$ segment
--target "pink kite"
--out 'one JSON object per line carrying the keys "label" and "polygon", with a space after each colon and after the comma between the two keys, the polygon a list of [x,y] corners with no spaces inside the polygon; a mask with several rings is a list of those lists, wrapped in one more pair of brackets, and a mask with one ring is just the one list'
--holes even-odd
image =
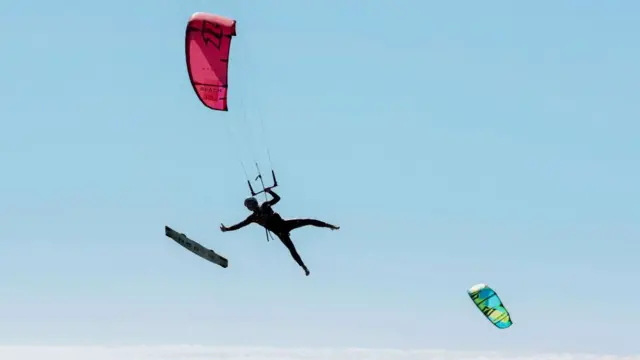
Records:
{"label": "pink kite", "polygon": [[185,47],[187,66],[190,80],[197,95],[204,105],[214,110],[227,111],[228,75],[228,65],[231,41],[232,37],[236,35],[236,21],[218,15],[203,13],[194,13],[188,22],[185,37]]}

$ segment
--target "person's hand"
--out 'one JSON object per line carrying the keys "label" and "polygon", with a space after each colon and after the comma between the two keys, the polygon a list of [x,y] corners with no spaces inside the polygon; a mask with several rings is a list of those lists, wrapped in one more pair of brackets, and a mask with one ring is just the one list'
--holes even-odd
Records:
{"label": "person's hand", "polygon": [[228,228],[223,224],[220,225],[220,229],[223,233],[224,232],[228,231]]}

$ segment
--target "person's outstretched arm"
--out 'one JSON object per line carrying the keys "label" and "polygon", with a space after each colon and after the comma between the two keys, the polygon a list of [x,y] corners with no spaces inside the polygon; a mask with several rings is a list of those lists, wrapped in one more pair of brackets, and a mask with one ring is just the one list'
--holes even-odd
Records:
{"label": "person's outstretched arm", "polygon": [[227,227],[223,224],[221,224],[220,228],[222,232],[230,231],[234,231],[242,228],[252,223],[253,221],[253,217],[251,214],[249,217],[237,224]]}
{"label": "person's outstretched arm", "polygon": [[272,196],[272,199],[268,201],[267,200],[267,204],[270,206],[273,206],[280,201],[281,197],[277,194],[271,189],[266,189],[264,190]]}

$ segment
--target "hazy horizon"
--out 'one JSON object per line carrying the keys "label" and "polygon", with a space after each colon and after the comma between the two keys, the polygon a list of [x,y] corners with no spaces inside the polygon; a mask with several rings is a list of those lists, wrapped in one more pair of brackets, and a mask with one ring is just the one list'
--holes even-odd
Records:
{"label": "hazy horizon", "polygon": [[172,346],[64,346],[48,347],[14,347],[0,346],[0,355],[3,360],[38,360],[46,358],[48,360],[140,360],[148,359],[159,360],[214,359],[237,360],[241,359],[246,360],[639,360],[640,355],[631,356],[581,353],[568,353],[502,352],[496,351],[486,352],[412,349],[314,348],[235,347],[220,347],[185,345],[176,345]]}

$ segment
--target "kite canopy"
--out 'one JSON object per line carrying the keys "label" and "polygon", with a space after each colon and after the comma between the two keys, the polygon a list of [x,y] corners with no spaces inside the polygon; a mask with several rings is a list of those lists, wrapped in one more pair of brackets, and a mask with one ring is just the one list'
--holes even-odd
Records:
{"label": "kite canopy", "polygon": [[[185,37],[185,53],[189,79],[196,94],[202,103],[210,109],[218,111],[228,111],[228,83],[230,48],[232,39],[236,34],[236,20],[209,13],[197,12],[190,17],[187,23]],[[271,161],[271,157],[266,140],[266,132],[264,128],[264,122],[260,120],[260,125],[273,180],[273,185],[267,186],[264,182],[259,165],[254,152],[253,157],[257,172],[257,176],[254,181],[260,180],[261,191],[254,191],[243,160],[239,159],[252,196],[265,192],[267,188],[273,188],[278,186]],[[246,120],[247,109],[240,109],[239,113],[245,112],[244,120]],[[255,151],[255,144],[249,144],[251,152]],[[234,118],[236,114],[224,118]],[[233,133],[232,129],[227,129],[229,133]],[[230,122],[224,122],[228,127]]]}
{"label": "kite canopy", "polygon": [[231,40],[236,34],[236,21],[218,15],[199,12],[192,15],[187,24],[185,39],[186,62],[190,80],[195,92],[204,105],[214,110],[227,111],[228,69]]}
{"label": "kite canopy", "polygon": [[478,284],[468,289],[468,294],[478,308],[485,316],[492,323],[498,328],[505,329],[512,325],[512,321],[509,313],[503,304],[496,292],[486,284]]}

